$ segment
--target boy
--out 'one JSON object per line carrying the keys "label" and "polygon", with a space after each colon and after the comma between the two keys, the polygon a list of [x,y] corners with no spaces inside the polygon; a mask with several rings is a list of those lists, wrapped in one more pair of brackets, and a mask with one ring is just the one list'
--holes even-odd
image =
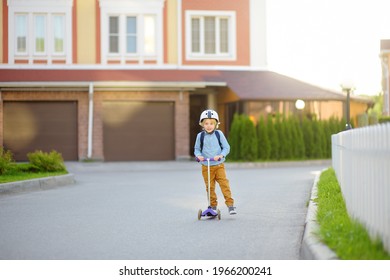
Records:
{"label": "boy", "polygon": [[226,177],[226,173],[224,165],[225,158],[228,154],[230,150],[230,146],[221,130],[217,130],[219,122],[218,114],[213,110],[206,110],[201,113],[200,117],[199,124],[204,129],[197,136],[194,148],[194,155],[202,163],[202,173],[206,186],[206,190],[208,193],[208,177],[207,162],[203,162],[207,158],[214,159],[214,161],[210,161],[210,205],[215,211],[217,207],[217,198],[215,190],[216,181],[219,184],[225,199],[225,203],[228,208],[229,214],[232,215],[237,214],[236,209],[234,206],[234,201],[232,197],[228,179]]}

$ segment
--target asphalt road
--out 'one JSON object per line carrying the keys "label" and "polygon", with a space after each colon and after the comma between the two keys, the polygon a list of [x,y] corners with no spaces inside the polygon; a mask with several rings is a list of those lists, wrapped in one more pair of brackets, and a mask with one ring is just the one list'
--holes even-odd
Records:
{"label": "asphalt road", "polygon": [[13,260],[56,259],[60,260],[75,259],[151,260],[228,259],[232,260],[257,259],[280,260],[298,259],[308,202],[315,174],[328,166],[318,165],[287,167],[243,167],[227,163],[227,174],[236,203],[238,214],[234,216],[229,216],[221,193],[217,192],[222,216],[221,220],[213,219],[197,219],[198,210],[207,208],[207,198],[201,175],[199,163],[193,162],[88,163],[67,162],[68,171],[75,174],[76,184],[50,190],[0,196],[0,259]]}

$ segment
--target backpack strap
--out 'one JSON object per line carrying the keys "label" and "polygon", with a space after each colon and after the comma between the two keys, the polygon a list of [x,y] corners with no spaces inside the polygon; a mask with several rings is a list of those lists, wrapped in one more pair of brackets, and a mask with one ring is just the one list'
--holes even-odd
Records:
{"label": "backpack strap", "polygon": [[205,133],[205,131],[202,131],[200,137],[200,150],[202,153],[203,148]]}
{"label": "backpack strap", "polygon": [[[203,148],[205,133],[207,132],[203,131],[202,130],[200,137],[200,149],[202,153]],[[216,130],[214,131],[217,138],[220,146],[221,148],[222,149],[223,149],[222,144],[220,138],[220,133]]]}

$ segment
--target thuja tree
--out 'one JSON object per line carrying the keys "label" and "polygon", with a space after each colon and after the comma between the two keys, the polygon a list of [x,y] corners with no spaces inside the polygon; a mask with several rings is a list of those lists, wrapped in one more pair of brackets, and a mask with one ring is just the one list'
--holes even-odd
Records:
{"label": "thuja tree", "polygon": [[233,118],[233,119],[230,130],[228,140],[231,148],[229,157],[233,160],[239,160],[240,158],[240,136],[242,128],[242,118],[239,114],[235,114]]}
{"label": "thuja tree", "polygon": [[241,125],[242,127],[240,135],[240,158],[241,160],[252,161],[257,159],[257,149],[258,144],[257,137],[256,128],[254,124],[248,116],[243,115],[241,118],[242,118],[242,123]]}
{"label": "thuja tree", "polygon": [[258,158],[262,160],[266,160],[270,159],[271,151],[271,144],[269,138],[268,130],[268,126],[266,124],[263,116],[261,116],[258,121],[256,129],[257,131],[257,140]]}

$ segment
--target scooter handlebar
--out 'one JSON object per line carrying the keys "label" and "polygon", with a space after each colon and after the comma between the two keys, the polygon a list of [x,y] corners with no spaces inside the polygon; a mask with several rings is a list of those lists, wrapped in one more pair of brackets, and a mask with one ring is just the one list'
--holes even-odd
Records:
{"label": "scooter handlebar", "polygon": [[[215,158],[206,158],[202,161],[204,162],[209,161],[216,161],[216,160],[213,159]],[[196,158],[197,162],[201,162],[197,157]],[[220,157],[217,161],[222,161],[221,160],[221,159]]]}

